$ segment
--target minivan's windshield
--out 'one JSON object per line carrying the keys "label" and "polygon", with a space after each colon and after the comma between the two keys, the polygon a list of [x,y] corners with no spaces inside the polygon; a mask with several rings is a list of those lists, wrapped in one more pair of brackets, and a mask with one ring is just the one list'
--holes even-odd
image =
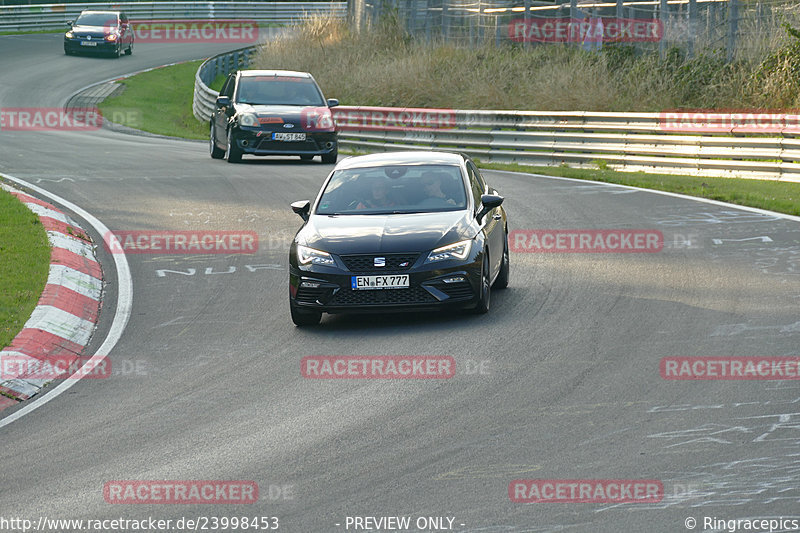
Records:
{"label": "minivan's windshield", "polygon": [[239,81],[238,92],[235,100],[240,103],[270,105],[323,106],[327,105],[313,80],[308,78],[284,76],[242,76]]}
{"label": "minivan's windshield", "polygon": [[316,213],[326,215],[418,213],[464,210],[467,206],[467,198],[464,181],[460,167],[455,165],[394,165],[341,170],[334,173],[323,192]]}
{"label": "minivan's windshield", "polygon": [[73,25],[86,26],[111,27],[116,27],[118,24],[116,13],[86,13],[79,16]]}

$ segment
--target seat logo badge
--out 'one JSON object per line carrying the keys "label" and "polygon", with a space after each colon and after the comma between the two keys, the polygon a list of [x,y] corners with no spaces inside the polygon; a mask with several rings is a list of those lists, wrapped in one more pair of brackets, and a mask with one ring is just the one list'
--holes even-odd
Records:
{"label": "seat logo badge", "polygon": [[293,128],[294,126],[294,124],[288,123],[284,123],[283,127],[286,128]]}
{"label": "seat logo badge", "polygon": [[374,260],[374,266],[377,267],[385,267],[386,263],[385,257],[375,257]]}

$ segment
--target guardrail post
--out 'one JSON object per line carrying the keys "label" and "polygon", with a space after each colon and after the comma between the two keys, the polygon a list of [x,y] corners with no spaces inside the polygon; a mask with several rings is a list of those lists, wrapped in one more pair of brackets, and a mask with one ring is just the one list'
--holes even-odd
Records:
{"label": "guardrail post", "polygon": [[445,41],[449,39],[450,30],[450,23],[448,9],[448,0],[442,0],[442,33]]}
{"label": "guardrail post", "polygon": [[[525,10],[524,14],[524,18],[526,31],[529,26],[531,15],[530,9],[531,5],[531,0],[525,0],[524,5]],[[531,46],[530,40],[523,40],[523,46],[527,48]],[[617,1],[623,1],[619,0]]]}
{"label": "guardrail post", "polygon": [[728,24],[727,47],[727,61],[732,62],[734,55],[736,45],[736,41],[738,29],[738,0],[728,0]]}
{"label": "guardrail post", "polygon": [[688,44],[687,49],[689,58],[694,56],[694,47],[697,36],[697,0],[689,0],[688,9]]}
{"label": "guardrail post", "polygon": [[659,18],[661,22],[662,26],[662,37],[659,43],[659,52],[661,59],[666,59],[666,40],[668,20],[668,7],[667,0],[660,0],[659,7]]}

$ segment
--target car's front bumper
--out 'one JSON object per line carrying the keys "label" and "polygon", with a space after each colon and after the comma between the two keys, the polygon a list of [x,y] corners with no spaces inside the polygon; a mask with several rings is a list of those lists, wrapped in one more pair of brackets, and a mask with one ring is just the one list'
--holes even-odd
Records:
{"label": "car's front bumper", "polygon": [[246,154],[261,156],[274,155],[323,155],[336,151],[338,142],[336,132],[316,132],[312,133],[306,132],[306,141],[278,141],[272,140],[272,131],[252,129],[235,129],[232,134],[232,140],[241,151]]}
{"label": "car's front bumper", "polygon": [[[98,38],[88,41],[85,39],[78,39],[64,40],[64,47],[65,51],[80,53],[111,53],[117,50],[118,42],[109,42]],[[87,45],[81,43],[87,43],[87,42],[98,44]]]}
{"label": "car's front bumper", "polygon": [[[431,310],[446,308],[472,308],[477,304],[480,292],[482,254],[465,262],[451,260],[444,264],[419,265],[423,261],[417,260],[410,269],[383,271],[379,269],[353,271],[332,267],[314,265],[299,267],[293,262],[290,266],[290,303],[298,308],[333,313],[382,311],[391,312]],[[351,288],[352,276],[371,275],[409,274],[409,288],[357,290]]]}

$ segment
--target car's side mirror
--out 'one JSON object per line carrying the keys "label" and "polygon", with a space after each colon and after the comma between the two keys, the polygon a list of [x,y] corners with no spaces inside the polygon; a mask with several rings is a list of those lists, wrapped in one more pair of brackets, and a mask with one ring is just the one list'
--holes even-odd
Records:
{"label": "car's side mirror", "polygon": [[481,197],[482,208],[478,213],[476,217],[478,223],[481,223],[486,214],[492,210],[500,206],[504,202],[504,197],[497,195],[483,194]]}
{"label": "car's side mirror", "polygon": [[74,23],[74,20],[68,20],[70,21],[66,21],[66,26],[68,27],[72,27]]}
{"label": "car's side mirror", "polygon": [[339,100],[337,99],[329,98],[331,99],[327,99],[327,104],[329,108],[335,107],[339,105]]}
{"label": "car's side mirror", "polygon": [[292,210],[301,217],[304,221],[308,221],[309,217],[311,203],[307,199],[302,201],[297,201],[292,203],[291,206]]}
{"label": "car's side mirror", "polygon": [[228,96],[218,96],[216,100],[216,103],[217,107],[225,107],[230,106],[231,102],[230,97]]}

